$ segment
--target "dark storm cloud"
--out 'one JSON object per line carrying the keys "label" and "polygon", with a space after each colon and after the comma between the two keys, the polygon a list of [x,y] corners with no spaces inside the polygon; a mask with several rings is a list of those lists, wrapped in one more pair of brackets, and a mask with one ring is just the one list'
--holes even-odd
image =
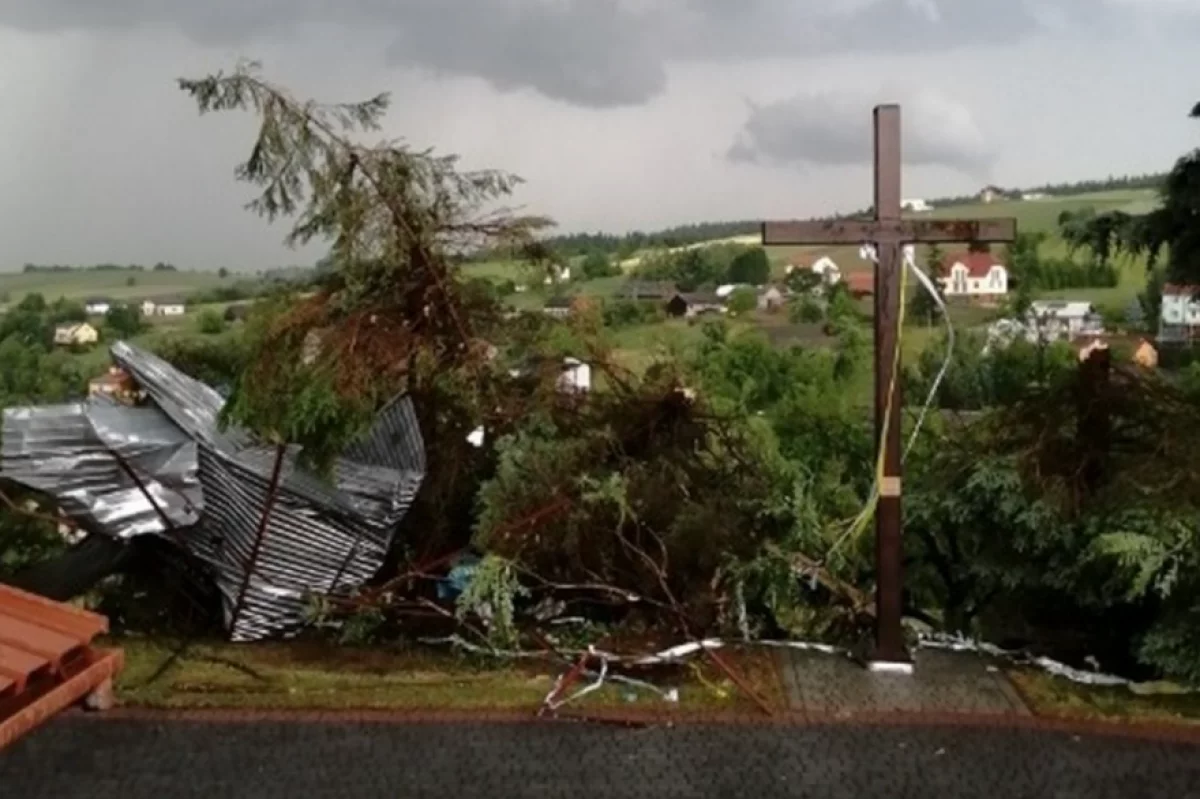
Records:
{"label": "dark storm cloud", "polygon": [[[753,108],[726,157],[733,162],[774,166],[783,165],[843,166],[869,163],[872,158],[871,116],[863,110],[880,101],[880,97],[839,94],[803,96]],[[902,146],[905,163],[914,166],[943,166],[974,176],[985,176],[996,156],[972,118],[969,109],[935,93],[919,92],[895,99],[903,99],[903,135]]]}
{"label": "dark storm cloud", "polygon": [[453,74],[480,77],[502,91],[530,87],[551,98],[586,106],[604,107],[640,104],[666,89],[666,70],[662,54],[647,32],[653,21],[628,12],[611,0],[480,5],[477,12],[465,14],[445,0],[411,4],[404,24],[396,27],[394,42],[386,53],[391,62]]}
{"label": "dark storm cloud", "polygon": [[140,25],[167,25],[206,45],[243,45],[256,37],[285,33],[297,24],[316,23],[345,26],[349,46],[355,29],[392,39],[386,56],[394,63],[425,68],[438,73],[478,77],[503,90],[529,88],[551,98],[583,106],[606,107],[641,104],[665,90],[667,65],[675,61],[744,60],[767,57],[806,57],[845,52],[879,53],[944,51],[970,55],[982,46],[1012,42],[1039,29],[1035,13],[1062,6],[1072,20],[1085,8],[1097,17],[1106,0],[781,0],[338,0],[0,0],[0,24],[27,30],[124,29]]}

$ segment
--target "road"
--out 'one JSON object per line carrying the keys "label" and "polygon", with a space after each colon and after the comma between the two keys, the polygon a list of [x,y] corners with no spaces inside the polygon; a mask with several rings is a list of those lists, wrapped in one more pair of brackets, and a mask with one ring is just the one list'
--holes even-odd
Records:
{"label": "road", "polygon": [[0,755],[0,794],[23,799],[187,799],[395,797],[449,799],[600,796],[604,799],[698,797],[884,797],[1100,799],[1104,797],[1200,797],[1200,746],[1021,729],[871,726],[687,726],[634,729],[578,723],[447,724],[247,723],[85,719],[77,716],[54,720]]}

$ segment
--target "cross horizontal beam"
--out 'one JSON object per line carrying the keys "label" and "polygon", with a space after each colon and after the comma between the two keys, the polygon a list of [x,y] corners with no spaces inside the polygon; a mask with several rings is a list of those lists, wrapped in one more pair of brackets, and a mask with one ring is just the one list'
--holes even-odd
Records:
{"label": "cross horizontal beam", "polygon": [[866,242],[935,243],[968,242],[1013,242],[1016,234],[1016,220],[1009,217],[977,220],[933,219],[907,220],[865,220],[785,221],[763,222],[761,232],[763,245],[811,245],[860,244]]}

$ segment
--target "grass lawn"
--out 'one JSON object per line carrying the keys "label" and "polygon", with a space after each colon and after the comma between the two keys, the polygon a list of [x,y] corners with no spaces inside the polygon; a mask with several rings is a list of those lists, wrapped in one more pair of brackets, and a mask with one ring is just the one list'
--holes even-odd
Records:
{"label": "grass lawn", "polygon": [[[123,648],[127,664],[117,683],[118,700],[122,705],[153,708],[350,709],[536,710],[567,666],[551,662],[501,663],[429,649],[356,649],[309,641],[239,645],[220,643],[194,644],[173,662],[171,645],[140,638],[125,638],[105,643]],[[679,703],[669,703],[654,694],[611,683],[569,705],[692,710],[752,711],[757,708],[711,660],[702,656],[689,665],[648,680],[661,688],[679,688]],[[784,707],[785,701],[772,650],[721,651],[720,655],[770,707]],[[570,694],[588,683],[582,680],[568,690]]]}
{"label": "grass lawn", "polygon": [[1193,724],[1200,723],[1200,693],[1169,693],[1150,695],[1139,695],[1124,686],[1108,687],[1086,686],[1033,669],[1015,669],[1007,674],[1036,715],[1059,718]]}

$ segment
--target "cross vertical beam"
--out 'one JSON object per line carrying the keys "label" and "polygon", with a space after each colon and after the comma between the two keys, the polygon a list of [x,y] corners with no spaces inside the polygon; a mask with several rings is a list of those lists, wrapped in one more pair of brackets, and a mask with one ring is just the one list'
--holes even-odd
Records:
{"label": "cross vertical beam", "polygon": [[[901,239],[897,236],[877,234],[875,245],[878,261],[875,273],[874,355],[875,379],[875,419],[876,439],[882,448],[883,467],[875,516],[877,580],[876,593],[876,649],[872,656],[872,663],[909,663],[902,628],[903,559],[901,532],[901,415],[902,403],[898,357],[898,323],[901,304]],[[880,229],[898,224],[901,216],[901,147],[900,106],[884,105],[874,108],[874,216]]]}
{"label": "cross vertical beam", "polygon": [[1016,221],[1010,218],[954,219],[935,217],[904,219],[901,215],[901,166],[900,109],[898,105],[881,105],[874,109],[874,212],[872,220],[843,218],[811,221],[769,221],[762,224],[762,245],[767,246],[874,244],[878,262],[874,279],[875,298],[874,321],[875,425],[883,469],[878,488],[879,496],[875,511],[876,537],[876,640],[871,662],[872,669],[911,668],[902,629],[903,569],[901,527],[901,395],[898,321],[901,307],[901,247],[906,243],[1011,242],[1016,238]]}

